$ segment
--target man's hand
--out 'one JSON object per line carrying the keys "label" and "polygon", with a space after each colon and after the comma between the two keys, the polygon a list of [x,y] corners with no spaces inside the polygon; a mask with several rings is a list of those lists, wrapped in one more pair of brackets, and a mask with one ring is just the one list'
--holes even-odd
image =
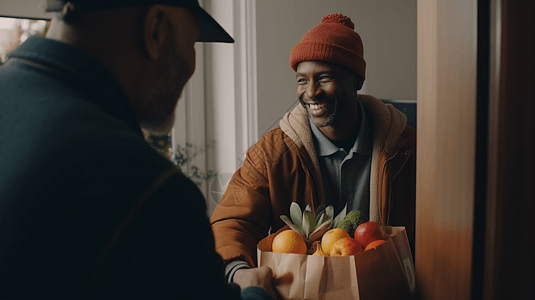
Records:
{"label": "man's hand", "polygon": [[258,268],[244,269],[240,269],[236,271],[233,278],[233,282],[239,285],[243,289],[252,286],[257,286],[262,288],[266,290],[274,299],[278,299],[272,285],[272,271],[268,266],[263,266]]}

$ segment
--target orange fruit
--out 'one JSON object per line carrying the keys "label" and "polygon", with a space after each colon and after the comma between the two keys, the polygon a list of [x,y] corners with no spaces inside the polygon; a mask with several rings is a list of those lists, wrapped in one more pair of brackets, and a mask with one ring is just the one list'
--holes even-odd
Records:
{"label": "orange fruit", "polygon": [[286,253],[307,254],[307,247],[305,242],[302,236],[298,233],[292,230],[285,230],[275,236],[272,245],[272,251],[278,253]]}
{"label": "orange fruit", "polygon": [[375,249],[378,246],[386,242],[385,240],[376,240],[367,245],[365,249],[363,250],[366,251],[371,249]]}
{"label": "orange fruit", "polygon": [[348,232],[343,229],[339,228],[335,228],[328,231],[324,234],[322,238],[321,243],[322,248],[325,253],[331,253],[331,250],[336,241],[337,241],[342,238],[350,238],[350,236]]}
{"label": "orange fruit", "polygon": [[331,250],[330,255],[331,256],[346,256],[355,255],[363,251],[362,247],[357,241],[352,238],[348,237],[349,238],[343,238],[336,241]]}
{"label": "orange fruit", "polygon": [[354,236],[355,240],[360,243],[364,247],[365,247],[372,242],[376,240],[380,240],[384,239],[385,235],[384,229],[382,225],[378,223],[373,221],[369,221],[361,224],[356,228]]}

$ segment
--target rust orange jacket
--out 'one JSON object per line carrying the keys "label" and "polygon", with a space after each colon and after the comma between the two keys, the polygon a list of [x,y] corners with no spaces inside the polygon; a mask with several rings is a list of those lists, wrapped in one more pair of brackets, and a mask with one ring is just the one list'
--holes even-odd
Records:
{"label": "rust orange jacket", "polygon": [[[283,214],[289,216],[290,202],[296,202],[303,208],[309,203],[313,210],[321,203],[325,204],[325,197],[320,169],[306,112],[303,106],[299,105],[280,120],[280,126],[270,131],[248,150],[244,164],[234,174],[221,201],[214,211],[211,220],[216,243],[216,249],[226,262],[239,257],[245,260],[252,266],[256,265],[256,248],[258,241],[285,225],[279,217]],[[386,104],[371,96],[359,95],[360,100],[373,121],[374,129],[374,136],[371,173],[370,178],[370,219],[391,226],[405,226],[411,245],[414,240],[416,152],[416,131],[408,125],[406,116],[391,105]]]}

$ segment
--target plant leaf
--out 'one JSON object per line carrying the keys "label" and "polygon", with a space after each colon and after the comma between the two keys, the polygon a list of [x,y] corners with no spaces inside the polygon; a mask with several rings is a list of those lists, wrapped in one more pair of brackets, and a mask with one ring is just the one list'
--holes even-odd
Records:
{"label": "plant leaf", "polygon": [[328,231],[331,225],[332,221],[332,219],[329,219],[324,223],[320,225],[310,234],[309,239],[310,241],[314,241],[318,239],[323,236],[324,233]]}
{"label": "plant leaf", "polygon": [[334,222],[334,228],[337,228],[340,222],[345,218],[347,209],[347,202],[343,210],[335,217]]}
{"label": "plant leaf", "polygon": [[334,209],[330,204],[325,210],[325,212],[327,215],[329,219],[334,219]]}
{"label": "plant leaf", "polygon": [[320,204],[316,210],[315,215],[316,224],[322,224],[319,222],[320,218],[324,215],[325,208],[323,204]]}
{"label": "plant leaf", "polygon": [[325,210],[325,206],[323,204],[319,204],[316,210],[317,213],[321,211],[324,211]]}
{"label": "plant leaf", "polygon": [[308,203],[305,209],[305,211],[311,211],[311,207]]}
{"label": "plant leaf", "polygon": [[300,229],[302,232],[302,213],[298,203],[292,202],[291,206],[290,207],[290,213],[291,221],[292,219],[294,225]]}
{"label": "plant leaf", "polygon": [[327,219],[327,215],[323,213],[322,213],[319,219],[317,219],[316,224],[317,227],[321,226]]}
{"label": "plant leaf", "polygon": [[296,232],[302,235],[303,235],[303,233],[299,228],[295,226],[287,216],[283,215],[280,216],[280,217],[290,228],[291,229]]}
{"label": "plant leaf", "polygon": [[315,226],[315,219],[314,215],[311,211],[305,210],[303,213],[303,221],[302,228],[306,238],[308,238],[309,234],[314,230]]}

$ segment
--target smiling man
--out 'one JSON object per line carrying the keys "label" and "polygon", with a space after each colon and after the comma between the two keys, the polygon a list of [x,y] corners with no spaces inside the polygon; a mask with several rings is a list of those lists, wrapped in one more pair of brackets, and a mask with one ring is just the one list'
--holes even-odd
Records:
{"label": "smiling man", "polygon": [[309,204],[314,211],[319,204],[333,205],[337,214],[347,205],[348,210],[360,210],[366,219],[380,222],[385,225],[406,226],[410,243],[414,244],[415,197],[416,131],[407,124],[407,118],[403,113],[371,96],[358,94],[364,82],[366,65],[364,58],[362,41],[349,18],[340,14],[333,14],[323,17],[321,24],[311,29],[292,50],[290,57],[290,66],[296,73],[297,97],[301,104],[283,117],[279,126],[268,133],[249,149],[243,166],[234,174],[222,199],[212,215],[211,221],[216,239],[216,248],[226,262],[226,273],[229,281],[244,284],[260,271],[255,267],[256,259],[256,244],[270,232],[274,232],[285,225],[279,215],[289,215],[290,204],[295,201],[303,208]]}

